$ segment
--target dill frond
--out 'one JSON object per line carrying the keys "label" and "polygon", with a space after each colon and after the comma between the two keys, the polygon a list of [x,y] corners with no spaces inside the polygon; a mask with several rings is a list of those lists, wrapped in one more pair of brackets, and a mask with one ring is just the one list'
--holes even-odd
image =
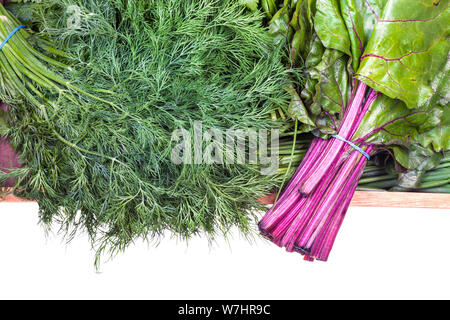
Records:
{"label": "dill frond", "polygon": [[[55,48],[66,53],[63,57],[47,52],[55,60],[71,66],[65,69],[47,66],[68,81],[66,86],[58,84],[56,90],[31,81],[42,95],[36,100],[46,102],[44,111],[24,95],[13,95],[2,89],[0,98],[10,103],[8,135],[12,144],[21,154],[20,160],[28,169],[17,171],[15,192],[22,197],[39,201],[41,221],[49,226],[57,224],[72,237],[78,230],[87,231],[100,255],[103,250],[115,255],[137,239],[157,239],[167,230],[184,239],[197,234],[205,234],[212,239],[236,226],[244,233],[250,233],[254,220],[253,212],[262,206],[256,199],[271,191],[281,180],[281,176],[261,176],[258,166],[249,164],[233,165],[175,165],[170,158],[172,148],[171,133],[180,127],[191,131],[194,121],[202,121],[204,128],[233,129],[268,129],[282,127],[281,120],[271,120],[270,114],[289,103],[289,95],[285,89],[290,83],[288,72],[282,62],[283,50],[275,47],[262,23],[263,18],[259,12],[249,12],[234,0],[50,0],[30,5],[33,11],[33,28],[39,31],[39,39],[52,39]],[[67,26],[67,8],[74,5],[80,9],[80,25],[75,28]]]}

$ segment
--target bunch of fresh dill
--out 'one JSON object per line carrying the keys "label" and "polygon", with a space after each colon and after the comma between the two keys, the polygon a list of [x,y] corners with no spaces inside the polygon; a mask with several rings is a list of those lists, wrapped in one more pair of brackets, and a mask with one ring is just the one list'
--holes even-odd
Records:
{"label": "bunch of fresh dill", "polygon": [[231,129],[265,129],[278,128],[281,122],[271,120],[270,113],[289,102],[289,96],[285,89],[289,84],[289,76],[282,62],[282,50],[275,48],[262,24],[261,14],[248,12],[235,0],[49,0],[27,6],[29,25],[40,32],[39,37],[51,39],[57,48],[68,54],[51,57],[72,67],[56,71],[68,79],[67,88],[56,90],[35,84],[43,105],[39,108],[23,96],[8,95],[9,110],[7,134],[12,144],[21,154],[20,160],[25,167],[3,177],[16,176],[15,193],[25,198],[39,201],[41,220],[48,226],[58,223],[71,237],[79,229],[86,230],[100,253],[106,249],[113,255],[137,239],[157,239],[167,230],[180,237],[187,238],[195,234],[207,234],[212,240],[217,232],[223,234],[236,225],[244,234],[249,232],[253,223],[253,210],[260,207],[257,199],[279,183],[279,176],[262,176],[258,167],[251,164],[175,164],[171,159],[173,131],[182,128],[192,131],[194,121],[201,121],[204,128]]}

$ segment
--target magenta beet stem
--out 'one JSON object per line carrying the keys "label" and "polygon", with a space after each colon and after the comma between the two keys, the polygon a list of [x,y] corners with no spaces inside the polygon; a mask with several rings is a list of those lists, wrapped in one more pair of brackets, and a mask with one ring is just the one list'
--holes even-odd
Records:
{"label": "magenta beet stem", "polygon": [[297,218],[301,211],[307,200],[307,198],[303,197],[302,197],[294,206],[276,226],[270,234],[273,238],[274,239],[279,239],[283,237],[283,236],[287,231],[295,219]]}
{"label": "magenta beet stem", "polygon": [[[325,154],[318,163],[316,163],[313,170],[308,173],[308,177],[303,180],[300,185],[300,192],[308,196],[317,186],[328,171],[330,166],[334,163],[345,142],[337,139],[330,139],[332,142],[329,148],[325,152]],[[350,139],[349,135],[352,131],[354,127],[355,121],[360,113],[362,104],[367,87],[365,83],[361,82],[358,86],[353,100],[341,123],[341,127],[338,134],[345,139]]]}
{"label": "magenta beet stem", "polygon": [[[328,142],[318,138],[314,138],[299,168],[297,169],[296,173],[276,203],[265,215],[262,219],[259,224],[260,231],[265,235],[266,235],[277,225],[279,221],[283,219],[287,209],[289,209],[284,202],[291,194],[293,190],[297,190],[298,186],[297,185],[299,180],[301,180],[305,174],[314,164],[317,156],[322,153],[323,150]],[[283,205],[282,209],[279,208]],[[292,203],[288,204],[292,206]]]}
{"label": "magenta beet stem", "polygon": [[[360,179],[367,162],[367,158],[360,156],[357,166],[349,178],[347,182],[349,186],[346,191],[342,193],[332,210],[335,212],[333,220],[331,221],[328,229],[321,238],[322,239],[316,250],[312,250],[312,254],[319,260],[326,261],[332,248],[337,235],[357,186],[359,179]],[[365,151],[370,154],[373,150],[373,146],[369,146]]]}
{"label": "magenta beet stem", "polygon": [[294,189],[297,190],[299,181],[304,178],[304,177],[315,163],[318,157],[326,147],[328,140],[325,140],[315,137],[312,141],[310,146],[307,152],[295,174],[293,178],[292,178],[280,197],[277,202],[277,204],[289,195]]}
{"label": "magenta beet stem", "polygon": [[270,232],[289,211],[289,209],[293,207],[297,201],[303,197],[300,193],[292,192],[288,197],[281,202],[279,207],[272,211],[270,215],[266,215],[263,219],[259,224],[260,231],[264,234],[269,234]]}
{"label": "magenta beet stem", "polygon": [[317,205],[320,201],[325,195],[329,184],[334,176],[334,172],[331,172],[331,174],[327,176],[313,194],[308,197],[306,202],[304,206],[301,211],[284,236],[281,242],[282,245],[285,246],[287,251],[293,251],[296,240],[303,234],[305,226],[307,225],[316,212]]}
{"label": "magenta beet stem", "polygon": [[302,237],[298,243],[299,247],[311,248],[312,244],[326,221],[329,214],[333,214],[332,210],[336,202],[345,188],[348,179],[354,169],[360,154],[355,150],[340,169],[327,190],[327,195],[322,200],[317,209],[317,213],[312,220],[306,229]]}
{"label": "magenta beet stem", "polygon": [[360,125],[368,110],[372,104],[380,95],[380,93],[375,91],[371,88],[369,95],[366,100],[357,120],[352,131],[349,136],[349,137],[353,137]]}

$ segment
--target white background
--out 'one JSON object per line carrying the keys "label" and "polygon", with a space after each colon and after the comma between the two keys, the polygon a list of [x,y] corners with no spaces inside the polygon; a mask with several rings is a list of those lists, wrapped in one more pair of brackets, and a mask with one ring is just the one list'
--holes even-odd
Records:
{"label": "white background", "polygon": [[193,239],[188,246],[173,239],[165,239],[155,248],[142,243],[136,244],[110,262],[103,263],[100,273],[96,273],[93,265],[94,255],[85,236],[81,235],[68,245],[57,235],[45,236],[43,229],[38,224],[37,205],[33,203],[0,203],[0,299],[192,299],[435,299],[450,299],[450,210],[366,208],[350,208],[328,263],[319,262],[311,263],[303,261],[299,255],[286,252],[262,239],[257,239],[251,244],[237,236],[228,242],[220,241],[211,248],[204,239]]}

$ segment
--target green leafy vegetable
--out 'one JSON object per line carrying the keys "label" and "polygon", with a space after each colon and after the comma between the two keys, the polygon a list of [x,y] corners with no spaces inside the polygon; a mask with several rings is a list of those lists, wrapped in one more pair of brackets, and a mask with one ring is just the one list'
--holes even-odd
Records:
{"label": "green leafy vegetable", "polygon": [[[435,153],[450,149],[450,119],[448,108],[449,68],[449,37],[450,13],[448,1],[366,0],[316,0],[316,1],[276,2],[282,12],[288,12],[291,21],[303,21],[290,24],[310,34],[304,38],[308,40],[297,47],[305,60],[306,79],[300,95],[307,114],[319,130],[316,134],[325,137],[337,132],[348,100],[356,86],[356,79],[366,83],[372,88],[384,94],[373,103],[354,136],[354,140],[392,148],[401,164],[407,168],[414,169],[411,165],[425,159],[426,154],[412,151],[421,146]],[[306,122],[299,130],[308,131],[312,126]],[[284,32],[285,39],[294,42],[289,32]],[[405,157],[416,158],[417,161],[404,161]],[[282,41],[277,35],[276,42]],[[276,22],[272,19],[269,26]]]}
{"label": "green leafy vegetable", "polygon": [[[170,157],[176,141],[171,143],[173,130],[185,129],[193,135],[193,122],[201,121],[204,129],[276,129],[283,121],[272,121],[270,115],[289,102],[290,97],[285,88],[291,84],[288,72],[281,62],[283,54],[275,45],[262,25],[262,16],[259,12],[250,13],[236,1],[208,0],[197,1],[175,0],[107,0],[51,0],[30,5],[34,13],[33,28],[41,30],[39,39],[52,38],[56,47],[67,52],[61,58],[49,53],[55,60],[70,64],[71,68],[61,69],[42,58],[40,64],[30,59],[9,61],[29,94],[16,90],[8,83],[0,89],[0,98],[11,105],[8,135],[12,144],[21,154],[20,160],[26,167],[3,177],[16,176],[15,191],[19,196],[39,201],[41,219],[46,225],[58,224],[71,234],[78,229],[86,230],[101,252],[106,249],[114,253],[123,249],[137,239],[156,239],[168,230],[179,237],[187,238],[194,234],[207,234],[212,240],[217,232],[224,233],[236,226],[245,234],[251,229],[254,209],[262,206],[256,199],[270,191],[281,180],[280,176],[261,176],[258,166],[250,164],[174,164]],[[36,79],[24,71],[41,64],[53,72],[40,74]],[[72,13],[67,11],[68,6],[77,6],[79,25],[66,24]],[[20,52],[13,46],[6,46],[0,57],[4,59]],[[33,43],[27,34],[23,33],[12,43]],[[54,84],[53,73],[60,79],[69,79]],[[1,72],[13,73],[2,66]]]}
{"label": "green leafy vegetable", "polygon": [[[446,172],[433,173],[425,179],[424,173],[438,164],[448,146],[450,125],[448,121],[449,87],[450,17],[449,0],[395,0],[379,1],[357,0],[318,0],[314,1],[279,1],[281,8],[269,22],[277,27],[286,21],[293,21],[284,33],[284,40],[300,48],[291,48],[291,59],[301,56],[306,58],[306,83],[301,92],[303,111],[292,115],[303,119],[307,113],[317,129],[315,135],[326,139],[315,138],[296,172],[279,199],[259,223],[261,234],[288,251],[300,252],[309,261],[316,259],[326,261],[368,158],[384,150],[392,152],[403,173],[399,182],[401,188],[414,189],[441,188],[450,182],[445,177]],[[291,37],[290,27],[309,31],[308,44]],[[396,174],[385,177],[364,178],[366,183],[395,181]],[[298,101],[298,92],[292,92],[293,101]],[[280,31],[273,41],[282,42]],[[301,24],[298,16],[310,17]]]}

